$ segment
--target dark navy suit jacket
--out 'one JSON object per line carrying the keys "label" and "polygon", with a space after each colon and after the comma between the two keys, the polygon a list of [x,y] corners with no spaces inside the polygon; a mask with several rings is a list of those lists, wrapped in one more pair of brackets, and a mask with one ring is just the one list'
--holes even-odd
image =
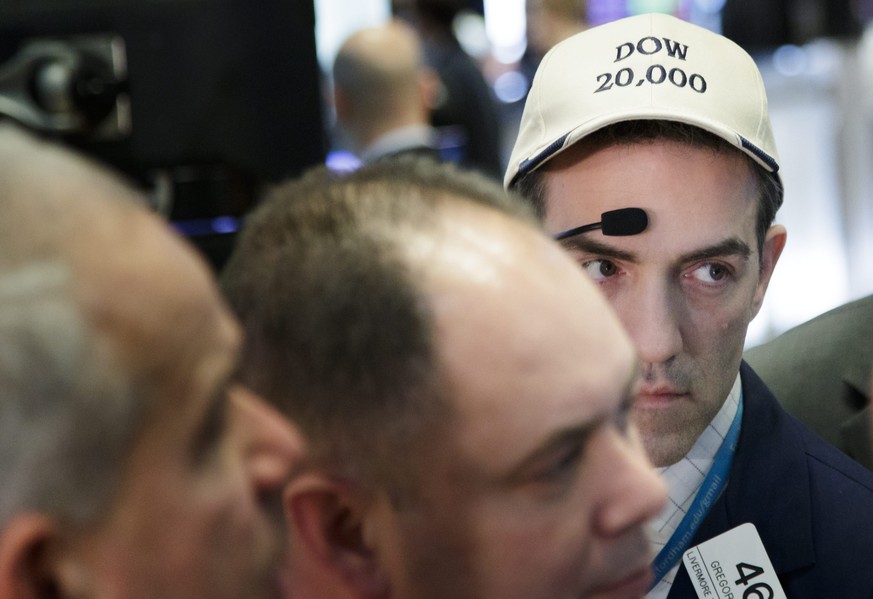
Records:
{"label": "dark navy suit jacket", "polygon": [[[691,547],[746,522],[754,523],[788,599],[873,599],[873,473],[818,437],[782,409],[766,386],[748,365],[743,363],[741,368],[744,408],[741,432],[727,487],[704,521],[691,543]],[[680,566],[668,599],[697,599],[684,565]]]}

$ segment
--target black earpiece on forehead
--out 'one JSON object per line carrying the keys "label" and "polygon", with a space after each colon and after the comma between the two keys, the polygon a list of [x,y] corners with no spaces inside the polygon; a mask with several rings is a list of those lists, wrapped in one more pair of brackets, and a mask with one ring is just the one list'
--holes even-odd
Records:
{"label": "black earpiece on forehead", "polygon": [[648,220],[646,212],[640,208],[623,208],[602,213],[600,222],[584,225],[567,230],[554,236],[554,240],[560,240],[575,236],[592,230],[601,229],[603,234],[607,236],[627,236],[639,234],[647,228]]}

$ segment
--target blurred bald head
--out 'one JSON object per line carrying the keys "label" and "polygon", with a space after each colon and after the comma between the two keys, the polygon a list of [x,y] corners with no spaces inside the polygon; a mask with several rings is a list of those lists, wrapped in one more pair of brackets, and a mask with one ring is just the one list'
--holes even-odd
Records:
{"label": "blurred bald head", "polygon": [[[125,358],[127,367],[147,368],[132,362],[151,359],[143,344],[168,341],[155,334],[155,329],[163,326],[164,312],[154,303],[164,297],[157,290],[166,281],[164,260],[171,260],[185,267],[192,280],[192,302],[202,301],[202,293],[214,300],[216,309],[221,307],[208,272],[197,256],[153,214],[146,207],[145,197],[105,168],[54,145],[43,142],[7,124],[0,126],[0,162],[3,166],[0,181],[0,210],[4,216],[0,221],[0,274],[25,271],[50,263],[68,272],[70,299],[95,328],[107,334],[107,340],[124,341],[116,348]],[[168,301],[175,302],[182,297],[167,297]]]}
{"label": "blurred bald head", "polygon": [[230,599],[273,596],[283,547],[270,510],[299,451],[289,423],[232,380],[240,342],[240,329],[222,301],[205,262],[145,205],[144,198],[119,178],[94,162],[7,124],[0,124],[0,479],[0,597],[65,596],[209,597]]}
{"label": "blurred bald head", "polygon": [[20,262],[32,262],[37,256],[50,257],[67,256],[72,259],[76,252],[105,235],[118,235],[117,220],[135,212],[136,200],[142,199],[113,176],[94,176],[102,170],[95,165],[70,158],[70,154],[41,142],[8,123],[0,125],[0,159],[3,175],[0,179],[0,203],[4,216],[0,223],[3,251],[0,255],[0,268],[8,269]]}
{"label": "blurred bald head", "polygon": [[[122,462],[143,420],[165,393],[184,378],[184,372],[167,369],[166,351],[197,324],[182,325],[181,319],[206,311],[233,336],[235,324],[225,315],[204,264],[145,207],[145,198],[106,168],[6,123],[0,125],[0,287],[0,430],[5,441],[24,435],[15,446],[0,441],[0,477],[9,482],[0,493],[0,529],[21,510],[35,510],[77,525],[89,523],[105,509],[114,485],[120,484]],[[192,285],[179,285],[179,279],[166,272],[168,263],[177,264]],[[158,388],[152,379],[161,371],[179,376]],[[39,462],[42,481],[36,485],[30,467]],[[38,371],[42,385],[28,383]],[[41,410],[52,410],[54,418],[41,417]],[[5,430],[18,422],[17,431]],[[167,318],[179,319],[168,326]]]}
{"label": "blurred bald head", "polygon": [[557,43],[587,28],[587,0],[525,0],[526,12],[528,47],[539,59]]}
{"label": "blurred bald head", "polygon": [[429,122],[429,105],[436,86],[434,73],[424,66],[421,44],[415,31],[401,21],[393,20],[382,26],[363,29],[351,35],[342,45],[338,52],[333,66],[334,94],[338,125],[349,134],[349,138],[358,149],[365,147],[378,136],[392,129],[414,125],[423,125]]}

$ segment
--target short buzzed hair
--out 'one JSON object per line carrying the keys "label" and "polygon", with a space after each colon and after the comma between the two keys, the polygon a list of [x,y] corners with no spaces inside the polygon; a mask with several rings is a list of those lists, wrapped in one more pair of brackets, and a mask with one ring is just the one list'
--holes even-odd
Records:
{"label": "short buzzed hair", "polygon": [[302,427],[309,440],[315,462],[388,490],[396,499],[414,489],[416,470],[409,458],[452,414],[439,371],[429,302],[407,248],[416,236],[437,236],[443,223],[439,213],[454,202],[487,206],[536,225],[532,212],[494,182],[478,174],[422,159],[394,159],[364,167],[353,173],[339,176],[321,167],[279,187],[249,218],[221,279],[222,287],[245,328],[245,344],[240,373],[242,381],[267,398]]}

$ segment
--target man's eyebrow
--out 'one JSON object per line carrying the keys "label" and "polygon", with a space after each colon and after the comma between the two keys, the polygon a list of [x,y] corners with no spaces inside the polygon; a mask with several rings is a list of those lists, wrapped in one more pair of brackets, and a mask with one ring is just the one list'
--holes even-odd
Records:
{"label": "man's eyebrow", "polygon": [[[722,241],[714,245],[689,252],[679,257],[678,263],[682,264],[724,256],[735,255],[747,260],[753,253],[752,249],[741,239],[734,237]],[[594,238],[581,235],[563,240],[559,242],[566,250],[576,250],[581,252],[633,263],[639,262],[636,254],[607,245]]]}
{"label": "man's eyebrow", "polygon": [[725,256],[733,255],[738,256],[744,259],[748,259],[753,253],[750,247],[741,238],[733,237],[714,245],[687,253],[680,257],[680,263],[688,263]]}
{"label": "man's eyebrow", "polygon": [[576,250],[582,252],[634,263],[638,261],[636,255],[630,252],[612,247],[597,240],[589,236],[580,235],[562,240],[558,242],[563,247],[568,250]]}

